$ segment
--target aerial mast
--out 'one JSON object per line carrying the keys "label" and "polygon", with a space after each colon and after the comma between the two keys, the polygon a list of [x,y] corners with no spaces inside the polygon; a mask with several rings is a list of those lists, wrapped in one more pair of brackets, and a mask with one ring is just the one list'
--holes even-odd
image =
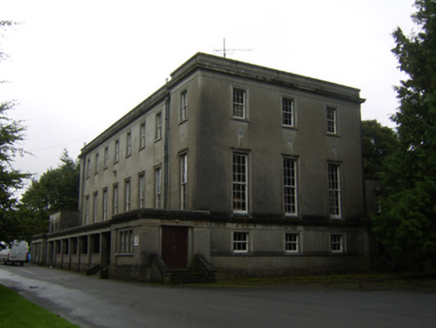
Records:
{"label": "aerial mast", "polygon": [[216,53],[222,53],[224,58],[226,58],[226,55],[228,51],[232,52],[239,51],[254,51],[251,49],[240,48],[226,49],[226,40],[227,39],[223,38],[223,48],[221,49],[214,49],[213,52]]}

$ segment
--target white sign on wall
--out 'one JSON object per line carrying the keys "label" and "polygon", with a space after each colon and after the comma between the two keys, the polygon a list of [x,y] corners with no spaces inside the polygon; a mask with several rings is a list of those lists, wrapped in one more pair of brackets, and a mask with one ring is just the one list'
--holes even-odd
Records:
{"label": "white sign on wall", "polygon": [[139,246],[139,236],[135,235],[137,236],[134,236],[134,246]]}

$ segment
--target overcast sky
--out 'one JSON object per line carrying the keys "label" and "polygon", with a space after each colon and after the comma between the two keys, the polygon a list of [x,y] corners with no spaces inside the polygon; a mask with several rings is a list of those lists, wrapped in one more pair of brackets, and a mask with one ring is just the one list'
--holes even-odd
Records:
{"label": "overcast sky", "polygon": [[381,124],[394,127],[389,118],[399,106],[393,88],[403,76],[397,68],[397,60],[390,50],[394,47],[392,32],[400,26],[407,36],[415,28],[409,16],[415,11],[414,0],[333,0],[205,1],[162,1],[134,0],[112,1],[108,0],[40,1],[0,0],[0,20],[12,20],[21,24],[1,33],[0,46],[11,58],[0,63],[0,80],[7,80],[11,83],[0,84],[0,102],[15,100],[18,105],[8,115],[21,120],[27,128],[26,141],[21,145],[32,154],[16,160],[14,167],[25,172],[34,173],[37,178],[49,168],[57,168],[63,148],[67,149],[72,158],[76,158],[85,142],[89,142],[108,127],[163,85],[171,73],[197,52],[217,54],[214,50],[221,49],[226,38],[226,48],[252,49],[248,51],[227,52],[227,57],[233,59],[329,81],[361,89],[361,97],[368,99],[362,106],[362,120],[377,119]]}

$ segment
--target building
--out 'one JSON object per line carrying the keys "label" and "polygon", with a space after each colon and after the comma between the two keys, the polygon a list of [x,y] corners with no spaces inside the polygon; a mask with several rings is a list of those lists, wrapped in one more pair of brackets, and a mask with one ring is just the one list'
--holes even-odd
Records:
{"label": "building", "polygon": [[80,222],[79,226],[34,237],[32,257],[36,262],[81,271],[101,267],[110,277],[143,280],[165,280],[175,269],[200,267],[221,276],[250,275],[275,275],[353,270],[366,264],[367,236],[364,217],[365,210],[361,144],[360,104],[364,102],[357,89],[211,55],[198,53],[173,72],[170,81],[84,147],[80,153],[81,173],[79,202]]}

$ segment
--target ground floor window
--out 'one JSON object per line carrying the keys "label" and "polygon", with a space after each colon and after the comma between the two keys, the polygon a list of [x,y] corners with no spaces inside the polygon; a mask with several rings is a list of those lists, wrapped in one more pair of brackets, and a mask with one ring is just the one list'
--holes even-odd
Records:
{"label": "ground floor window", "polygon": [[238,253],[247,253],[248,251],[248,232],[234,232],[233,235],[233,252]]}
{"label": "ground floor window", "polygon": [[331,234],[331,251],[337,253],[342,253],[344,248],[343,245],[344,247],[343,243],[344,239],[342,234]]}
{"label": "ground floor window", "polygon": [[298,252],[299,250],[299,234],[297,233],[286,233],[285,236],[285,251],[288,252]]}
{"label": "ground floor window", "polygon": [[133,232],[130,228],[125,230],[120,230],[118,234],[119,239],[118,246],[118,253],[125,253],[130,254],[128,253],[133,253]]}

